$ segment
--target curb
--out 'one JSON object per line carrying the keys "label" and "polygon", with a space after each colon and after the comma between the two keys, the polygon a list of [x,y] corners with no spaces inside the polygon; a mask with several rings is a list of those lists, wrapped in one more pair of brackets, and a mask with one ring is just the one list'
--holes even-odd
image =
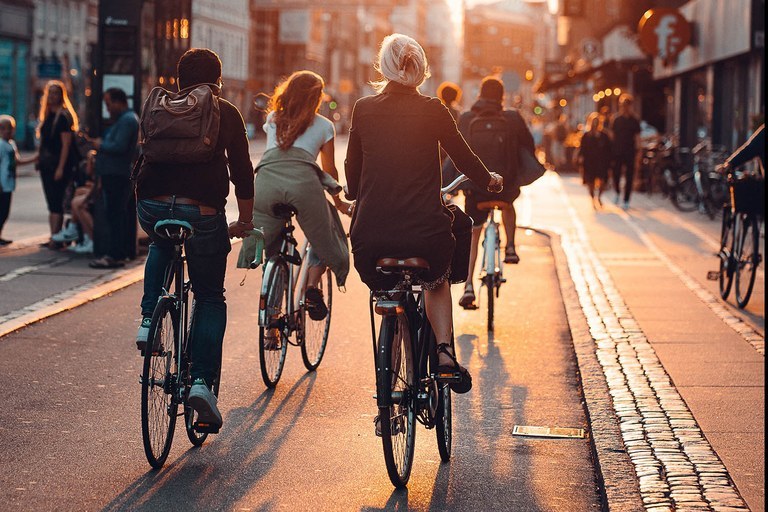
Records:
{"label": "curb", "polygon": [[23,308],[21,315],[6,321],[0,324],[0,341],[6,336],[23,328],[47,318],[78,307],[89,302],[93,301],[127,287],[143,279],[144,265],[139,265],[132,268],[123,270],[60,293]]}
{"label": "curb", "polygon": [[568,323],[571,334],[584,401],[584,406],[589,426],[589,442],[595,464],[599,490],[602,500],[602,508],[604,512],[636,512],[645,511],[633,465],[625,448],[604,373],[595,353],[596,346],[589,330],[587,320],[582,311],[575,287],[571,277],[566,255],[562,247],[560,234],[549,230],[518,225],[518,229],[530,229],[549,238],[555,263],[555,267]]}

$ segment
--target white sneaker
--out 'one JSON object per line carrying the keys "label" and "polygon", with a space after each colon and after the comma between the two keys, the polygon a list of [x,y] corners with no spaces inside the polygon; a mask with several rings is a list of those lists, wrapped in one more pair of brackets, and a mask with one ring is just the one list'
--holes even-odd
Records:
{"label": "white sneaker", "polygon": [[94,249],[94,244],[92,239],[85,235],[83,242],[80,243],[68,249],[77,254],[89,254],[93,253]]}
{"label": "white sneaker", "polygon": [[197,423],[204,424],[206,428],[217,431],[222,425],[222,417],[217,407],[217,399],[202,379],[196,379],[190,389],[187,400],[189,405],[198,414]]}
{"label": "white sneaker", "polygon": [[77,226],[74,222],[70,221],[62,230],[55,234],[51,236],[51,240],[58,243],[65,243],[74,241],[78,239],[79,235],[78,231]]}

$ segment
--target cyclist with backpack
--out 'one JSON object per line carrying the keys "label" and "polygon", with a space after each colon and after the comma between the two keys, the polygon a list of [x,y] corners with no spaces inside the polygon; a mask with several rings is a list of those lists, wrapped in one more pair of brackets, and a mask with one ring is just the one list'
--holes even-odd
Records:
{"label": "cyclist with backpack", "polygon": [[465,211],[473,219],[472,241],[469,264],[469,277],[466,282],[464,292],[458,304],[465,309],[477,309],[475,293],[472,281],[482,227],[488,216],[488,212],[479,210],[477,204],[486,201],[504,201],[508,205],[501,211],[505,231],[506,245],[504,262],[515,264],[520,260],[515,248],[516,213],[513,203],[520,194],[520,187],[515,184],[515,173],[520,157],[520,150],[526,150],[533,154],[535,150],[533,137],[521,115],[516,109],[503,109],[504,85],[497,77],[487,76],[481,83],[479,97],[470,110],[462,114],[459,119],[458,128],[472,149],[489,168],[503,176],[505,185],[502,194],[493,194],[473,185],[464,189],[465,199]]}
{"label": "cyclist with backpack", "polygon": [[[253,207],[253,171],[243,117],[235,106],[221,98],[221,60],[212,50],[195,48],[183,53],[177,65],[178,94],[157,87],[151,91],[142,110],[140,143],[142,150],[136,181],[137,208],[140,224],[152,241],[145,267],[144,294],[141,303],[142,322],[137,335],[137,348],[146,349],[151,317],[161,291],[164,274],[173,254],[173,244],[155,234],[154,227],[159,220],[175,218],[192,224],[193,236],[185,242],[187,265],[194,295],[194,303],[190,334],[193,383],[187,401],[198,414],[200,422],[220,428],[222,421],[216,398],[210,388],[218,377],[227,318],[224,291],[224,280],[231,237],[243,237],[248,230],[252,230],[251,215]],[[234,184],[239,214],[238,220],[227,225],[224,209],[230,181]]]}

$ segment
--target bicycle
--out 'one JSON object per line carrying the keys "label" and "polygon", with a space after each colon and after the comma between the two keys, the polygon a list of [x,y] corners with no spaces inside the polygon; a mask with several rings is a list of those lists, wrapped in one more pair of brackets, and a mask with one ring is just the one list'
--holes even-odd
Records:
{"label": "bicycle", "polygon": [[[141,402],[142,437],[146,457],[152,468],[159,469],[164,465],[172,444],[177,417],[183,415],[185,419],[185,428],[190,442],[195,446],[202,446],[210,433],[217,433],[219,428],[212,425],[197,422],[197,414],[186,402],[192,383],[189,338],[189,299],[191,284],[185,277],[185,265],[184,242],[193,236],[193,228],[187,221],[165,219],[157,222],[153,230],[160,236],[172,242],[174,246],[173,256],[166,273],[161,295],[153,312],[146,349],[144,353],[143,369],[140,381],[142,389]],[[212,385],[212,392],[218,397],[220,368]],[[178,414],[178,406],[184,409]]]}
{"label": "bicycle", "polygon": [[726,301],[734,280],[737,306],[742,309],[746,307],[751,297],[758,266],[763,260],[759,250],[760,224],[764,214],[764,178],[758,176],[735,172],[727,172],[727,178],[730,194],[730,202],[723,210],[723,222],[721,232],[721,246],[718,254],[720,261],[720,270],[711,277],[719,281],[720,296]]}
{"label": "bicycle", "polygon": [[[439,454],[442,462],[449,462],[452,450],[452,419],[451,384],[462,382],[462,374],[458,371],[438,373],[438,349],[435,336],[427,317],[423,289],[414,282],[420,273],[429,269],[428,261],[419,258],[382,258],[377,261],[377,271],[383,274],[400,276],[394,290],[371,290],[369,303],[373,350],[376,373],[377,435],[381,435],[385,463],[390,481],[397,488],[405,487],[409,480],[414,457],[416,420],[429,430],[435,428]],[[450,185],[440,190],[444,196],[468,179],[460,174]],[[376,335],[375,314],[382,316],[378,339]],[[453,336],[450,344],[454,348]]]}
{"label": "bicycle", "polygon": [[719,146],[712,146],[709,140],[705,139],[695,146],[691,151],[693,158],[691,171],[680,175],[677,181],[674,192],[671,197],[673,203],[680,211],[687,212],[697,210],[708,215],[710,219],[714,219],[717,212],[721,210],[727,196],[727,184],[721,174],[716,171],[716,165],[721,163],[728,157],[723,148]]}
{"label": "bicycle", "polygon": [[[293,233],[295,229],[291,218],[297,213],[293,205],[277,204],[272,208],[275,215],[285,220],[285,225],[281,231],[281,247],[279,252],[265,262],[259,302],[259,344],[260,366],[263,381],[268,388],[274,388],[279,381],[284,367],[288,344],[300,347],[305,368],[309,371],[316,371],[322,360],[327,344],[330,328],[332,305],[332,278],[330,269],[326,268],[318,284],[318,288],[326,300],[327,313],[322,319],[312,320],[305,296],[307,286],[309,253],[313,250],[306,239],[299,248]],[[250,268],[256,268],[262,259],[258,252]]]}
{"label": "bicycle", "polygon": [[[415,444],[415,425],[417,420],[428,429],[435,429],[440,457],[443,462],[450,461],[452,445],[452,412],[450,383],[461,381],[461,375],[457,372],[446,374],[437,374],[438,360],[436,340],[426,315],[423,290],[413,282],[420,272],[429,269],[429,264],[421,258],[382,258],[377,261],[377,270],[383,274],[400,276],[399,284],[392,290],[370,291],[370,312],[377,387],[376,398],[378,409],[377,423],[380,429],[385,463],[390,480],[395,487],[400,488],[407,486],[413,463]],[[382,316],[377,342],[374,313]]]}
{"label": "bicycle", "polygon": [[[485,226],[483,242],[483,266],[481,272],[481,287],[485,287],[488,301],[487,324],[489,333],[494,331],[495,298],[499,297],[500,286],[507,281],[503,276],[503,259],[500,237],[500,225],[497,219],[497,212],[509,206],[505,201],[484,201],[477,203],[477,209],[488,212],[488,218]],[[465,175],[461,175],[442,190],[450,192],[468,179]]]}
{"label": "bicycle", "polygon": [[488,332],[494,332],[494,300],[499,297],[500,286],[507,281],[503,276],[503,259],[500,238],[499,223],[496,218],[498,211],[508,206],[508,203],[501,201],[478,202],[477,206],[479,210],[488,211],[488,218],[484,232],[483,247],[483,267],[481,273],[481,286],[486,288],[488,304],[487,309],[487,324]]}

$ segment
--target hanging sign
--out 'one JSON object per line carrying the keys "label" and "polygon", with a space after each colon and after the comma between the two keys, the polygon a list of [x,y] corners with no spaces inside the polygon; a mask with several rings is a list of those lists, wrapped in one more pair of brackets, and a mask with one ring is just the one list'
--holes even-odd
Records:
{"label": "hanging sign", "polygon": [[665,64],[673,61],[691,41],[691,25],[677,9],[667,8],[654,8],[645,12],[640,21],[638,29],[640,47],[645,53],[653,57],[661,59]]}

